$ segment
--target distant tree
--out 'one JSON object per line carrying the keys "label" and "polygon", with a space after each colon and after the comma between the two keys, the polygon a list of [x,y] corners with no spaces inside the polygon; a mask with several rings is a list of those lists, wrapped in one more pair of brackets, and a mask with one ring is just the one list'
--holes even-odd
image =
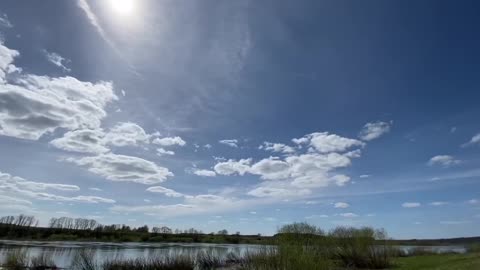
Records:
{"label": "distant tree", "polygon": [[10,225],[14,223],[15,219],[15,217],[13,216],[4,216],[0,218],[0,224],[5,224]]}
{"label": "distant tree", "polygon": [[277,232],[287,234],[285,233],[296,234],[309,234],[320,235],[324,235],[324,232],[318,227],[314,225],[309,224],[305,222],[298,222],[300,223],[295,223],[284,225],[277,230],[279,231]]}
{"label": "distant tree", "polygon": [[139,227],[135,230],[138,232],[145,233],[149,232],[149,229],[147,225],[146,225]]}
{"label": "distant tree", "polygon": [[164,226],[160,228],[160,233],[165,234],[172,234],[172,229],[168,228],[170,227]]}
{"label": "distant tree", "polygon": [[216,234],[223,235],[227,235],[228,233],[229,232],[225,229],[218,231],[218,233]]}

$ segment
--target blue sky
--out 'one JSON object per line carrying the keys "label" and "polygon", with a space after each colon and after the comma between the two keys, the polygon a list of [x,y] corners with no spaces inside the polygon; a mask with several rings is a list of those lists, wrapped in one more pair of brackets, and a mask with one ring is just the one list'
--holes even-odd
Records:
{"label": "blue sky", "polygon": [[103,223],[163,225],[184,229],[192,227],[208,232],[226,229],[233,232],[272,234],[284,223],[306,221],[327,229],[340,225],[384,227],[395,238],[433,238],[477,235],[480,221],[480,146],[479,105],[480,38],[478,30],[480,6],[474,1],[423,1],[414,4],[404,1],[100,1],[78,0],[74,1],[7,1],[0,4],[0,214],[34,214],[45,224],[51,216],[92,217]]}

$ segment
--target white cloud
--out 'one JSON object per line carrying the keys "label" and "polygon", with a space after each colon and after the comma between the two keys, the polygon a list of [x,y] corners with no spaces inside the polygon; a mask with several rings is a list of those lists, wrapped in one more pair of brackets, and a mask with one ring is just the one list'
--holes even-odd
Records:
{"label": "white cloud", "polygon": [[449,155],[438,155],[433,157],[428,161],[428,165],[432,166],[437,165],[442,165],[440,166],[448,167],[454,165],[460,164],[461,162],[460,160],[454,159],[455,158]]}
{"label": "white cloud", "polygon": [[71,69],[66,67],[65,64],[71,61],[67,59],[66,59],[60,55],[54,52],[49,52],[46,50],[44,50],[45,57],[46,57],[48,61],[56,66],[61,68],[62,70],[66,72],[70,72],[71,70]]}
{"label": "white cloud", "polygon": [[391,128],[391,121],[390,123],[378,121],[379,122],[373,122],[365,124],[361,131],[360,132],[359,137],[361,140],[368,141],[378,138],[384,134],[389,132]]}
{"label": "white cloud", "polygon": [[[54,201],[80,202],[85,203],[115,203],[115,200],[93,196],[83,196],[83,195],[71,197],[62,196],[44,192],[38,192],[50,189],[60,191],[78,191],[80,188],[74,185],[47,183],[29,181],[19,177],[13,176],[9,174],[0,172],[0,192],[8,192],[6,196],[10,196],[13,194],[39,200]],[[16,203],[20,203],[21,198],[17,198]]]}
{"label": "white cloud", "polygon": [[320,153],[342,152],[347,150],[353,147],[362,147],[366,144],[358,140],[342,137],[335,134],[330,134],[327,132],[317,132],[306,135],[302,138],[298,139],[293,139],[292,142],[299,144],[303,144],[307,143]]}
{"label": "white cloud", "polygon": [[53,140],[49,143],[57,148],[62,149],[67,151],[87,153],[93,153],[97,154],[102,153],[109,152],[109,149],[103,145],[103,140],[104,132],[99,129],[85,129],[79,130],[70,131],[66,133],[61,137]]}
{"label": "white cloud", "polygon": [[480,203],[480,201],[476,199],[472,199],[467,202],[470,204],[476,204]]}
{"label": "white cloud", "polygon": [[161,186],[154,186],[147,188],[146,191],[156,193],[161,193],[169,197],[183,197],[184,195],[175,191],[171,189],[166,188]]}
{"label": "white cloud", "polygon": [[334,204],[334,207],[337,208],[348,208],[350,205],[348,203],[344,202],[338,202]]}
{"label": "white cloud", "polygon": [[13,25],[9,20],[7,15],[5,14],[4,14],[0,16],[0,26],[3,27],[8,28],[12,28],[13,26]]}
{"label": "white cloud", "polygon": [[96,191],[102,191],[102,189],[94,187],[90,187],[89,190]]}
{"label": "white cloud", "polygon": [[175,152],[174,151],[166,150],[162,148],[157,148],[157,155],[161,156],[166,155],[175,155]]}
{"label": "white cloud", "polygon": [[348,212],[350,213],[342,213],[338,215],[346,218],[353,218],[358,217],[358,215],[354,213]]}
{"label": "white cloud", "polygon": [[[111,82],[103,82],[93,83],[80,81],[72,77],[53,78],[46,76],[40,76],[24,74],[11,79],[0,88],[0,104],[4,104],[0,113],[0,135],[32,140],[37,140],[44,134],[53,132],[58,128],[64,128],[70,130],[86,128],[95,129],[99,127],[102,119],[107,115],[105,108],[108,103],[116,99]],[[11,50],[0,44],[0,77],[5,82],[5,76],[16,68],[11,62],[18,52]]]}
{"label": "white cloud", "polygon": [[323,218],[327,218],[330,216],[323,214],[319,214],[321,215],[314,215],[306,216],[305,219],[310,219]]}
{"label": "white cloud", "polygon": [[463,224],[470,223],[469,221],[464,221],[466,220],[460,221],[456,220],[454,221],[440,221],[440,224],[447,225],[459,225]]}
{"label": "white cloud", "polygon": [[68,158],[67,161],[72,162],[78,165],[87,167],[89,171],[104,177],[109,180],[116,181],[126,181],[144,184],[154,184],[163,182],[169,177],[174,175],[167,168],[161,167],[150,161],[137,157],[122,155],[118,155],[110,153],[108,154],[103,154],[96,156],[86,157],[75,159],[77,158]]}
{"label": "white cloud", "polygon": [[38,182],[28,181],[22,178],[13,176],[9,174],[0,172],[0,184],[7,186],[11,186],[13,185],[21,189],[36,191],[51,189],[62,191],[79,191],[80,189],[78,186],[74,185]]}
{"label": "white cloud", "polygon": [[303,196],[311,194],[311,191],[307,189],[299,189],[301,190],[293,189],[281,188],[271,187],[267,187],[261,186],[249,191],[247,194],[256,197],[274,197],[281,198],[292,197]]}
{"label": "white cloud", "polygon": [[259,149],[263,149],[269,151],[287,154],[291,154],[295,152],[295,149],[292,147],[281,143],[277,143],[265,142],[261,146],[260,144]]}
{"label": "white cloud", "polygon": [[141,144],[148,144],[150,139],[150,135],[146,133],[144,129],[140,126],[134,123],[128,122],[117,123],[113,128],[112,127],[109,131],[105,136],[104,140],[106,144],[108,144],[119,147],[126,146],[135,146]]}
{"label": "white cloud", "polygon": [[402,207],[407,208],[416,208],[421,206],[421,204],[417,202],[406,202],[402,204]]}
{"label": "white cloud", "polygon": [[173,137],[158,138],[154,139],[152,143],[164,146],[170,146],[177,145],[182,146],[186,145],[186,143],[181,137],[177,136]]}
{"label": "white cloud", "polygon": [[359,178],[368,178],[372,175],[364,174],[362,175],[360,175]]}
{"label": "white cloud", "polygon": [[105,132],[101,129],[80,129],[67,132],[61,137],[53,140],[49,143],[60,149],[68,151],[86,153],[93,153],[97,154],[109,152],[110,150],[107,146],[123,147],[126,146],[137,146],[143,144],[148,144],[151,136],[154,135],[147,134],[142,127],[134,123],[126,122],[119,122],[107,132]]}
{"label": "white cloud", "polygon": [[449,204],[448,202],[441,201],[437,201],[435,202],[431,202],[430,205],[435,206],[443,206]]}
{"label": "white cloud", "polygon": [[222,162],[217,163],[214,167],[214,169],[217,174],[226,175],[231,175],[235,174],[244,175],[250,168],[251,159],[242,159],[238,161],[231,159],[230,160]]}
{"label": "white cloud", "polygon": [[148,215],[152,215],[165,217],[186,216],[196,215],[200,214],[217,213],[239,209],[256,204],[256,201],[239,200],[233,197],[228,198],[216,195],[208,194],[203,195],[195,195],[197,196],[184,195],[184,202],[179,204],[161,205],[122,206],[114,206],[110,209],[114,212],[124,213],[139,212]]}
{"label": "white cloud", "polygon": [[205,144],[203,147],[207,149],[211,149],[212,147],[212,145],[210,144]]}
{"label": "white cloud", "polygon": [[252,165],[248,170],[252,174],[260,175],[261,179],[268,180],[274,180],[285,179],[290,177],[290,166],[287,162],[274,158],[268,158],[260,161]]}
{"label": "white cloud", "polygon": [[4,205],[5,204],[9,204],[9,205],[13,204],[26,205],[32,205],[32,203],[31,201],[19,198],[13,197],[6,195],[0,195],[0,204]]}
{"label": "white cloud", "polygon": [[194,170],[193,172],[195,175],[207,177],[214,177],[216,176],[216,172],[214,171],[202,169],[197,169],[199,170]]}
{"label": "white cloud", "polygon": [[230,146],[230,147],[234,147],[237,148],[238,146],[238,140],[236,139],[223,139],[225,140],[220,140],[219,143]]}
{"label": "white cloud", "polygon": [[466,143],[462,145],[462,147],[466,147],[472,145],[480,145],[480,133],[479,133],[475,135],[474,135],[469,142]]}

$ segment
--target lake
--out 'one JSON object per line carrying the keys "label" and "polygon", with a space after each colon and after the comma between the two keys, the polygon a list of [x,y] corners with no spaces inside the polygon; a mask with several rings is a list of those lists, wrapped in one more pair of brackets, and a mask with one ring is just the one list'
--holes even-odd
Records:
{"label": "lake", "polygon": [[[236,244],[214,244],[192,243],[137,243],[133,242],[121,243],[97,242],[72,242],[64,241],[60,242],[0,240],[0,261],[2,261],[9,252],[21,249],[26,250],[28,256],[37,256],[44,253],[52,256],[55,263],[58,267],[69,267],[76,253],[83,249],[94,250],[96,261],[101,262],[109,259],[120,258],[126,259],[144,257],[154,257],[166,255],[174,255],[183,254],[195,256],[198,252],[208,252],[216,255],[220,257],[225,257],[230,252],[241,256],[248,252],[255,252],[261,250],[264,246],[258,245]],[[466,252],[465,247],[459,246],[424,246],[425,249],[440,253],[447,252],[453,252],[462,253]],[[419,246],[396,246],[407,252]]]}

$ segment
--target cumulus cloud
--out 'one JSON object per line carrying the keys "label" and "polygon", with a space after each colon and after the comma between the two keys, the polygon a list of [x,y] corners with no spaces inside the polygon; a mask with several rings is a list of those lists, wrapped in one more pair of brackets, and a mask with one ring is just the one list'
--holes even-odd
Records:
{"label": "cumulus cloud", "polygon": [[56,66],[61,68],[62,70],[66,72],[70,72],[72,70],[64,65],[69,62],[69,60],[54,52],[49,52],[46,50],[45,50],[43,51],[45,56],[48,61]]}
{"label": "cumulus cloud", "polygon": [[116,95],[113,93],[112,84],[108,82],[100,82],[95,84],[80,81],[73,77],[51,78],[46,76],[24,75],[13,84],[4,84],[0,90],[0,135],[32,140],[37,140],[44,134],[53,132],[58,128],[64,128],[68,130],[73,130],[86,128],[95,129],[99,127],[102,119],[106,116],[105,106],[110,102],[117,99]]}
{"label": "cumulus cloud", "polygon": [[244,175],[250,168],[251,159],[242,159],[238,161],[231,159],[226,161],[217,163],[214,167],[214,169],[217,174],[224,175],[231,175],[235,174]]}
{"label": "cumulus cloud", "polygon": [[[262,159],[257,162],[252,164],[252,159],[231,160],[221,160],[213,167],[216,173],[222,175],[239,175],[250,174],[257,175],[263,180],[272,180],[263,182],[246,194],[257,197],[288,197],[294,194],[309,194],[311,190],[316,188],[325,187],[331,184],[342,186],[350,181],[350,177],[346,175],[334,172],[338,169],[350,166],[352,158],[356,158],[360,156],[360,149],[353,149],[348,152],[344,152],[356,146],[357,147],[362,147],[366,144],[358,140],[341,137],[337,135],[324,132],[325,133],[315,133],[309,134],[299,139],[292,139],[296,144],[307,144],[311,147],[303,154],[292,153],[282,158],[276,157],[271,157]],[[262,146],[273,147],[273,145],[267,143]],[[277,150],[283,149],[280,146]]]}
{"label": "cumulus cloud", "polygon": [[94,156],[79,158],[69,158],[66,160],[81,166],[87,167],[90,172],[94,173],[113,181],[126,181],[144,184],[154,184],[163,182],[169,177],[174,175],[167,168],[161,167],[150,161],[137,157],[108,153]]}
{"label": "cumulus cloud", "polygon": [[66,151],[86,153],[92,153],[96,154],[105,153],[110,151],[104,144],[104,132],[100,129],[84,129],[80,130],[70,131],[64,134],[63,137],[58,138],[51,141],[50,144],[58,148]]}
{"label": "cumulus cloud", "polygon": [[263,144],[259,146],[259,149],[263,149],[269,151],[287,154],[290,154],[295,152],[295,149],[292,147],[281,143],[277,143],[265,142]]}
{"label": "cumulus cloud", "polygon": [[350,205],[348,203],[344,202],[338,202],[334,204],[334,207],[337,208],[348,208]]}
{"label": "cumulus cloud", "polygon": [[175,152],[174,151],[166,150],[162,148],[157,148],[157,155],[161,156],[166,155],[175,155]]}
{"label": "cumulus cloud", "polygon": [[182,146],[186,145],[186,143],[181,137],[177,136],[173,137],[158,138],[154,139],[152,143],[164,146],[170,146],[177,145]]}
{"label": "cumulus cloud", "polygon": [[438,155],[433,157],[428,161],[428,165],[432,166],[436,165],[440,165],[444,167],[449,167],[453,165],[456,165],[461,163],[461,161],[456,159],[453,157],[449,155]]}
{"label": "cumulus cloud", "polygon": [[402,204],[402,207],[405,208],[416,208],[421,206],[421,204],[417,202],[406,202]]}
{"label": "cumulus cloud", "polygon": [[115,203],[115,201],[111,199],[93,196],[82,196],[84,195],[69,197],[39,191],[51,190],[64,191],[78,191],[80,187],[73,185],[50,183],[35,182],[26,180],[20,177],[13,176],[9,174],[0,172],[0,192],[8,192],[7,196],[13,194],[39,200],[54,201],[79,202],[86,203]]}
{"label": "cumulus cloud", "polygon": [[216,176],[216,172],[211,170],[199,169],[195,170],[193,172],[195,175],[207,177],[214,177]]}
{"label": "cumulus cloud", "polygon": [[285,179],[290,177],[290,164],[284,161],[280,160],[276,158],[268,158],[259,161],[251,166],[248,171],[253,174],[260,175],[261,179],[268,180],[274,180]]}
{"label": "cumulus cloud", "polygon": [[362,147],[366,144],[356,139],[345,138],[335,134],[330,134],[327,132],[317,132],[306,135],[299,139],[293,139],[292,141],[297,144],[305,144],[307,143],[317,151],[321,153],[342,152],[347,150],[353,147]]}
{"label": "cumulus cloud", "polygon": [[146,189],[148,192],[159,193],[161,193],[168,197],[183,197],[184,195],[175,191],[171,189],[166,188],[161,186],[153,186]]}
{"label": "cumulus cloud", "polygon": [[144,144],[149,143],[151,135],[147,134],[143,128],[137,124],[129,122],[122,122],[117,124],[112,128],[109,131],[105,136],[104,140],[106,144],[108,144],[119,147],[126,146],[136,146],[143,143]]}
{"label": "cumulus cloud", "polygon": [[[110,151],[109,146],[121,147],[130,146],[138,146],[142,144],[148,144],[150,139],[153,135],[146,133],[142,127],[137,124],[129,122],[119,122],[107,132],[104,132],[101,128],[93,129],[81,129],[67,132],[61,137],[53,140],[49,143],[60,149],[68,151],[86,153],[105,153]],[[162,153],[164,154],[169,154],[170,153]]]}
{"label": "cumulus cloud", "polygon": [[223,139],[225,140],[220,140],[219,143],[222,144],[227,145],[231,147],[237,148],[238,146],[238,140],[236,139]]}
{"label": "cumulus cloud", "polygon": [[5,82],[7,75],[13,72],[18,71],[18,69],[13,63],[15,57],[19,56],[19,52],[15,50],[10,49],[5,46],[0,42],[0,83],[5,83]]}
{"label": "cumulus cloud", "polygon": [[372,175],[364,174],[362,175],[360,175],[359,178],[368,178]]}
{"label": "cumulus cloud", "polygon": [[378,121],[379,122],[373,122],[365,124],[359,134],[359,138],[364,141],[370,141],[378,138],[384,134],[388,133],[390,131],[391,127],[391,121],[390,123]]}

